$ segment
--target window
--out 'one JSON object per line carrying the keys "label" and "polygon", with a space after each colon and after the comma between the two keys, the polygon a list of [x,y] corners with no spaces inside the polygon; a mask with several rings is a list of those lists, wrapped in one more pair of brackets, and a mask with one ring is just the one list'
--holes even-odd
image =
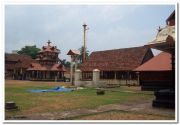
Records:
{"label": "window", "polygon": [[117,79],[126,80],[133,80],[137,79],[137,74],[134,72],[120,71],[118,72],[116,72],[116,77]]}
{"label": "window", "polygon": [[131,79],[134,80],[138,79],[138,74],[134,73],[136,72],[131,72],[130,75],[131,75]]}
{"label": "window", "polygon": [[111,71],[103,71],[101,72],[100,73],[100,79],[114,79],[115,77],[115,72]]}
{"label": "window", "polygon": [[93,76],[92,72],[82,72],[82,80],[90,80],[91,82],[92,78],[92,74]]}
{"label": "window", "polygon": [[127,72],[116,72],[116,77],[117,79],[126,80],[127,78]]}

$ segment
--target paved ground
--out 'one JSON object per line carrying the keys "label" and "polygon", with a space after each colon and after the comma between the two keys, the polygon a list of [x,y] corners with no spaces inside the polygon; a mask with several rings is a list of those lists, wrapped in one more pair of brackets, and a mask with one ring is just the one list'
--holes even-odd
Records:
{"label": "paved ground", "polygon": [[87,115],[91,115],[93,114],[106,112],[111,111],[119,111],[134,112],[141,113],[149,115],[158,115],[166,117],[175,117],[175,111],[174,109],[154,108],[151,106],[151,102],[143,102],[145,103],[137,104],[113,104],[101,106],[97,107],[99,108],[91,109],[78,109],[69,111],[59,112],[50,112],[38,114],[29,115],[25,116],[20,116],[5,118],[8,119],[25,120],[56,120],[69,119],[80,116]]}

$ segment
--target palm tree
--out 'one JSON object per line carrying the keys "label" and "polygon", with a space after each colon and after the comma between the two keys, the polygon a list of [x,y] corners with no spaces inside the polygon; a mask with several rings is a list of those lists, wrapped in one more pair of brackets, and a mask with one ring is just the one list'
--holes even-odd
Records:
{"label": "palm tree", "polygon": [[[84,46],[83,46],[77,50],[81,51],[80,52],[80,55],[78,57],[79,63],[82,63],[83,58],[83,54]],[[87,59],[89,55],[89,52],[86,47],[86,52],[85,53],[86,59]]]}

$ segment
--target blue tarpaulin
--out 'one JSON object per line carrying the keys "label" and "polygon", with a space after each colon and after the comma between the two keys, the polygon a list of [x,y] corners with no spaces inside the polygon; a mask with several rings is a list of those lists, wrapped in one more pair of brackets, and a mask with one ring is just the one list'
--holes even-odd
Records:
{"label": "blue tarpaulin", "polygon": [[56,87],[54,88],[53,88],[45,90],[29,90],[27,91],[35,93],[46,92],[67,92],[74,91],[72,89],[60,87]]}

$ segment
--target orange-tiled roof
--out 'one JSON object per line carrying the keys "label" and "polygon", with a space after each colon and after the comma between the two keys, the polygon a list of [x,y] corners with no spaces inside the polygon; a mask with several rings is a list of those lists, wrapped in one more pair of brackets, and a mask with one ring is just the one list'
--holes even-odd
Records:
{"label": "orange-tiled roof", "polygon": [[161,52],[161,53],[148,61],[140,66],[133,71],[167,71],[172,70],[171,61],[171,54],[165,52]]}
{"label": "orange-tiled roof", "polygon": [[26,70],[36,70],[43,71],[47,70],[47,68],[42,66],[41,64],[37,63],[31,63],[30,67]]}
{"label": "orange-tiled roof", "polygon": [[42,66],[41,64],[37,63],[31,63],[30,67],[26,70],[30,70],[28,71],[32,70],[31,71],[35,70],[42,71],[61,71],[65,72],[66,71],[64,67],[60,64],[55,64],[51,66]]}
{"label": "orange-tiled roof", "polygon": [[71,50],[71,48],[67,54],[68,55],[80,55],[80,51],[78,50]]}
{"label": "orange-tiled roof", "polygon": [[61,51],[55,47],[57,46],[51,46],[50,43],[52,42],[48,41],[47,43],[49,44],[47,46],[43,46],[41,51],[38,53],[47,52],[52,52],[59,53]]}
{"label": "orange-tiled roof", "polygon": [[51,69],[51,71],[66,71],[64,67],[62,66],[64,65],[58,64],[54,64]]}
{"label": "orange-tiled roof", "polygon": [[145,55],[148,51],[152,51],[148,48],[143,46],[144,47],[139,47],[127,48],[111,50],[102,51],[92,52],[89,58],[86,62],[82,64],[80,69],[83,71],[93,71],[93,69],[98,69],[101,71],[127,71],[132,70],[137,67],[141,65],[145,56]]}

